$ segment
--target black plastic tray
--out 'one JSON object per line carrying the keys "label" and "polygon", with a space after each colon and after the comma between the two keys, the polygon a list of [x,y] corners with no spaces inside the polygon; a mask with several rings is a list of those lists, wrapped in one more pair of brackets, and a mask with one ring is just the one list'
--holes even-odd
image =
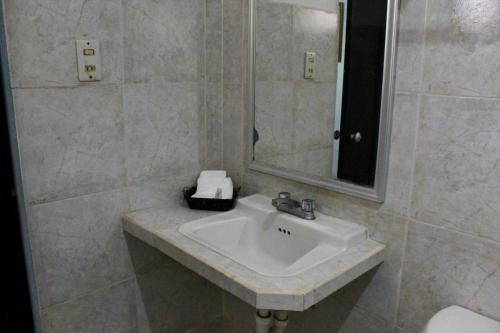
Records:
{"label": "black plastic tray", "polygon": [[192,187],[185,187],[183,190],[184,197],[188,204],[191,209],[205,210],[214,211],[228,211],[234,208],[240,188],[233,188],[233,199],[214,199],[196,198],[192,198],[192,195],[196,194],[197,186]]}

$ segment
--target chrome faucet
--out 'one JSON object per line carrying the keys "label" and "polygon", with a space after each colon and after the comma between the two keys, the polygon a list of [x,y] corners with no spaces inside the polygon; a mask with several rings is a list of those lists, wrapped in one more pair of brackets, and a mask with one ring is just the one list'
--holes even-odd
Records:
{"label": "chrome faucet", "polygon": [[313,220],[316,218],[314,214],[315,205],[314,204],[314,200],[310,199],[305,199],[301,202],[291,199],[291,195],[290,192],[279,192],[278,198],[272,199],[272,205],[277,208],[277,210],[285,212],[304,219],[309,220]]}

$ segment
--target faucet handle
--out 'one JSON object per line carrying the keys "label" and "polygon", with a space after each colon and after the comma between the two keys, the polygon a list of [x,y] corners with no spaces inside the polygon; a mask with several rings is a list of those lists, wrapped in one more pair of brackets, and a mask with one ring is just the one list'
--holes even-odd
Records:
{"label": "faucet handle", "polygon": [[311,199],[304,199],[303,201],[302,199],[301,207],[304,212],[314,212],[315,206],[315,201]]}
{"label": "faucet handle", "polygon": [[291,195],[290,192],[280,192],[278,196],[281,199],[290,199]]}

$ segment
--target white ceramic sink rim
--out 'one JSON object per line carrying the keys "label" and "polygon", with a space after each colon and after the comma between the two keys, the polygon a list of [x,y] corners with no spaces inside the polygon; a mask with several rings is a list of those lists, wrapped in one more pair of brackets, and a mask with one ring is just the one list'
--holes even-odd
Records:
{"label": "white ceramic sink rim", "polygon": [[235,208],[231,211],[186,223],[179,227],[179,232],[189,238],[218,253],[264,276],[277,277],[287,277],[299,274],[343,253],[350,248],[368,239],[368,233],[365,227],[321,214],[316,212],[317,219],[313,221],[304,220],[282,212],[278,212],[271,204],[271,198],[258,194],[239,199]]}

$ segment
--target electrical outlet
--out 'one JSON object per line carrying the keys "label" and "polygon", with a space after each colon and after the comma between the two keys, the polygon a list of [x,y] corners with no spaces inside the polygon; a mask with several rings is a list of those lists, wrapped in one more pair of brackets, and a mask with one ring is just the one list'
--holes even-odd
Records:
{"label": "electrical outlet", "polygon": [[90,81],[97,81],[101,80],[101,60],[100,55],[99,40],[77,40],[76,43],[78,66],[78,77],[79,81],[85,82]]}

